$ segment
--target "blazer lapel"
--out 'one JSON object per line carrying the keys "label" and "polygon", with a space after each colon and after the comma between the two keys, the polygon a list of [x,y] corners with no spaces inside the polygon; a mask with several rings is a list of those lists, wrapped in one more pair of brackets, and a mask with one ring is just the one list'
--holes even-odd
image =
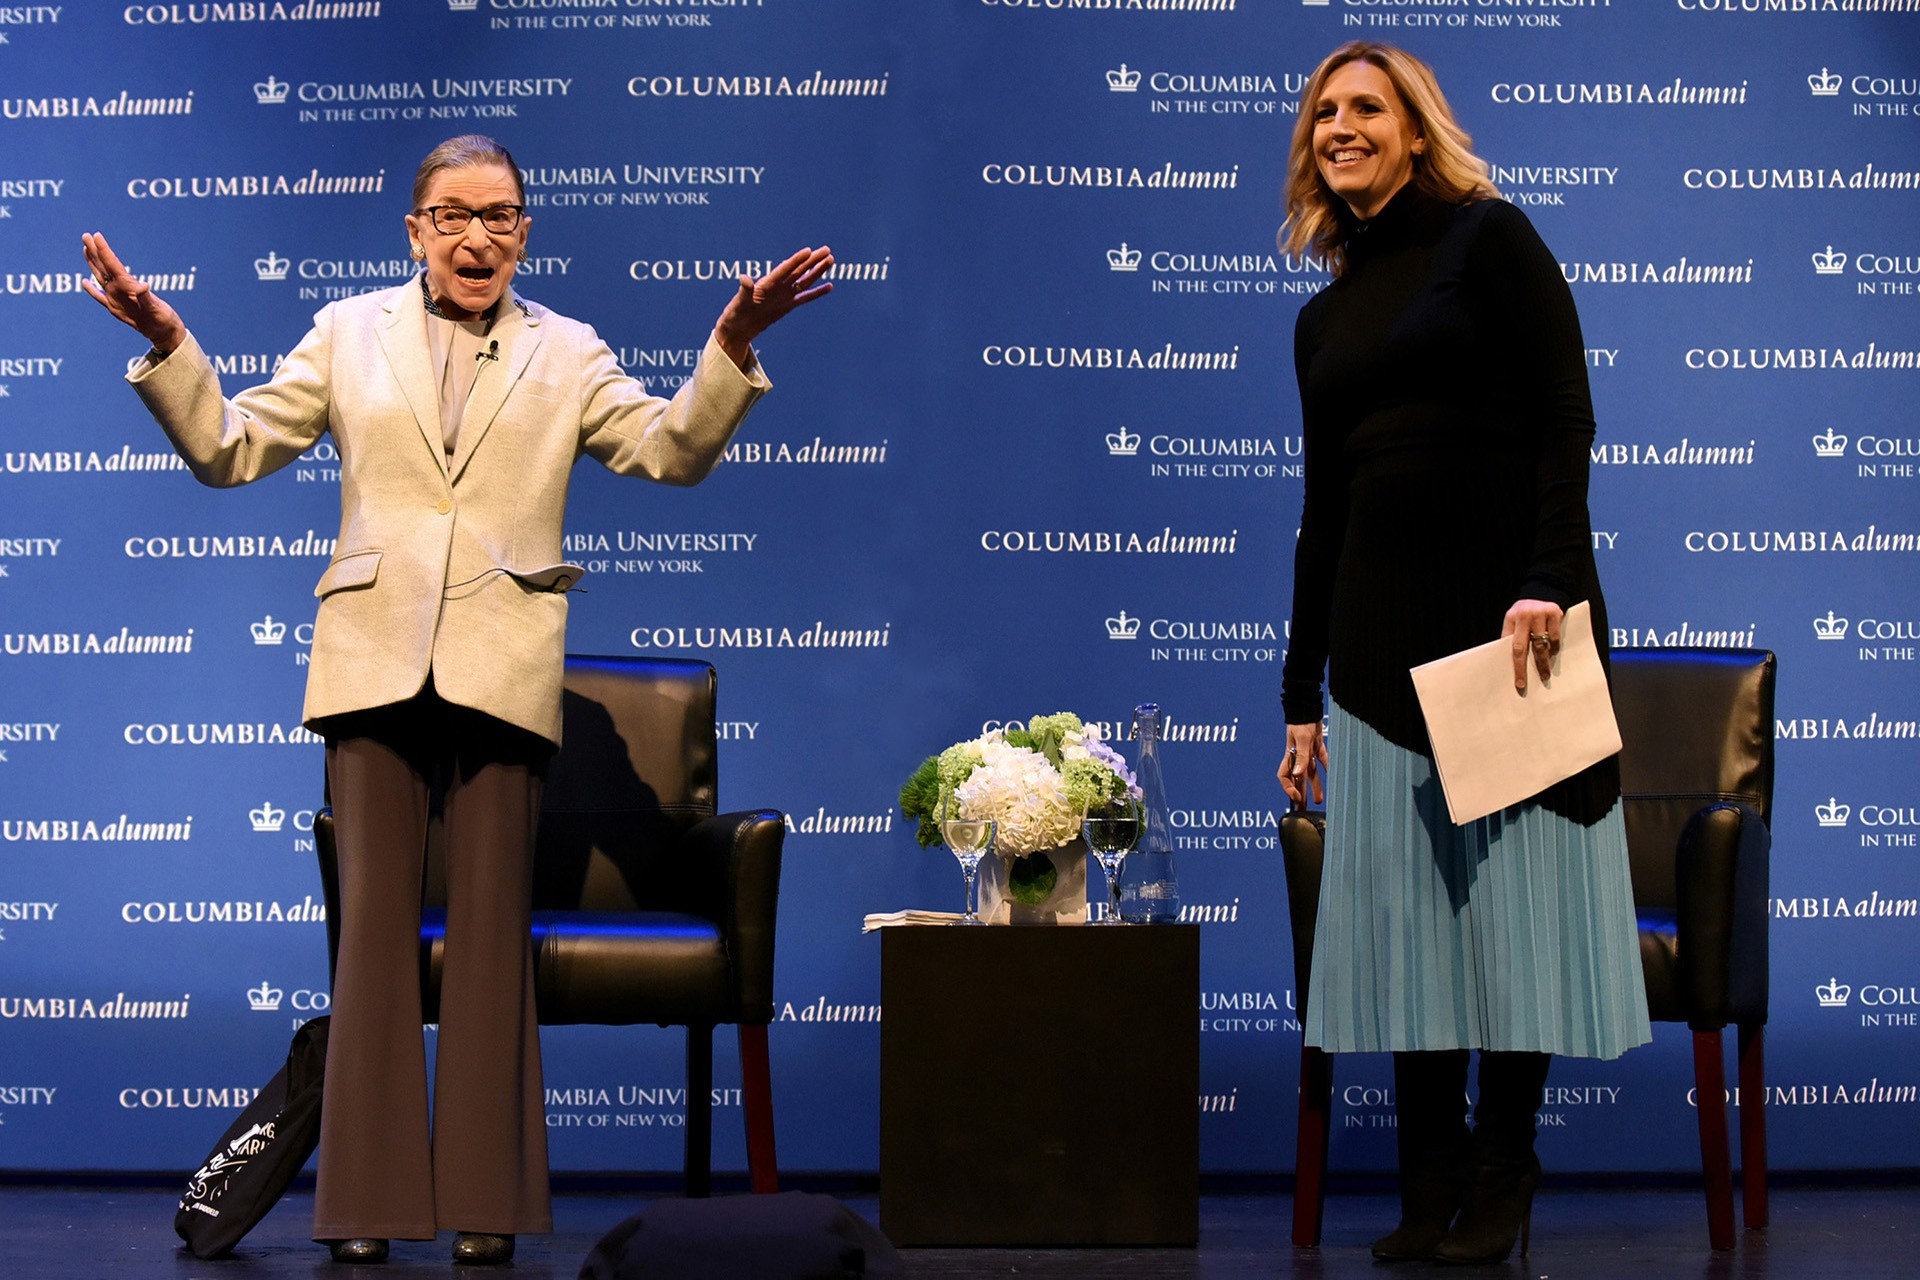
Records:
{"label": "blazer lapel", "polygon": [[411,282],[395,291],[387,303],[387,323],[379,330],[379,340],[412,411],[424,442],[444,474],[447,466],[439,416],[437,381],[432,371],[424,308],[418,297],[419,284]]}
{"label": "blazer lapel", "polygon": [[461,424],[448,475],[456,481],[492,425],[511,389],[515,386],[543,339],[538,318],[509,291],[501,303],[502,314],[486,338],[490,348],[497,342],[497,359],[488,359],[476,377]]}

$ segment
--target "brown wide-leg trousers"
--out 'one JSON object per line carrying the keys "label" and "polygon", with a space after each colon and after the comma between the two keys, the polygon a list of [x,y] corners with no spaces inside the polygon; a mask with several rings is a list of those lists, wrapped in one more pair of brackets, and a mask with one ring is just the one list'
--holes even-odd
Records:
{"label": "brown wide-leg trousers", "polygon": [[[340,870],[340,932],[323,1100],[313,1235],[316,1240],[368,1237],[432,1239],[438,1229],[508,1235],[551,1231],[545,1115],[530,944],[531,855],[549,743],[514,726],[441,700],[430,685],[407,702],[335,718],[322,727]],[[431,1125],[418,983],[422,880],[430,800],[442,789],[448,906]]]}

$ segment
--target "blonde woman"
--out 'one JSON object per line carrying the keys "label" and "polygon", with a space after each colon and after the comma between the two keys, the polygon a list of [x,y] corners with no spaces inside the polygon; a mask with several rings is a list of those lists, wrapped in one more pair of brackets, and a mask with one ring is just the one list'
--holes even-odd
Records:
{"label": "blonde woman", "polygon": [[[1289,158],[1284,248],[1325,257],[1336,278],[1299,313],[1294,349],[1304,417],[1304,486],[1290,646],[1282,682],[1289,748],[1278,777],[1295,805],[1327,800],[1327,860],[1304,1024],[1307,1041],[1333,1052],[1393,1051],[1402,1209],[1400,1226],[1372,1246],[1380,1260],[1494,1261],[1524,1238],[1538,1173],[1534,1123],[1552,1053],[1608,1059],[1650,1039],[1620,809],[1617,761],[1609,759],[1507,810],[1458,828],[1448,819],[1408,668],[1497,637],[1511,638],[1515,686],[1547,674],[1567,607],[1585,599],[1604,655],[1607,623],[1591,548],[1586,479],[1594,426],[1578,317],[1554,259],[1520,211],[1500,199],[1426,63],[1392,46],[1354,41],[1329,54],[1305,86]],[[1470,1050],[1481,1053],[1473,1129],[1464,1112]]]}

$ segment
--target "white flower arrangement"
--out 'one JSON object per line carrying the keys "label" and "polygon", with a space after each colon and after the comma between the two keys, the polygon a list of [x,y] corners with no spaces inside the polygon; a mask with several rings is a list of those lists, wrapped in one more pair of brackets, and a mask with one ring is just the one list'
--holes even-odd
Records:
{"label": "white flower arrangement", "polygon": [[1039,752],[989,739],[970,744],[967,756],[978,755],[978,764],[952,792],[962,817],[994,820],[997,825],[996,844],[1007,855],[1020,855],[1058,847],[1070,841],[1079,829],[1074,815],[1068,808],[1066,787],[1062,775]]}
{"label": "white flower arrangement", "polygon": [[901,789],[902,812],[919,819],[918,840],[924,848],[941,843],[938,822],[944,800],[954,800],[960,817],[997,822],[996,848],[1004,857],[1017,858],[1064,846],[1078,837],[1080,818],[1088,811],[1125,799],[1140,799],[1139,787],[1123,758],[1073,713],[1031,717],[1024,728],[997,730],[952,746],[925,761]]}

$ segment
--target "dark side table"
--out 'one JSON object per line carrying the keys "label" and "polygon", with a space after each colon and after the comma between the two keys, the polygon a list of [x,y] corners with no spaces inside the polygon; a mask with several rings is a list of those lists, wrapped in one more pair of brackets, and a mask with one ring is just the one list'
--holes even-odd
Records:
{"label": "dark side table", "polygon": [[898,1245],[1195,1245],[1198,1233],[1199,935],[1197,924],[1116,927],[891,927],[882,931],[880,1226]]}

